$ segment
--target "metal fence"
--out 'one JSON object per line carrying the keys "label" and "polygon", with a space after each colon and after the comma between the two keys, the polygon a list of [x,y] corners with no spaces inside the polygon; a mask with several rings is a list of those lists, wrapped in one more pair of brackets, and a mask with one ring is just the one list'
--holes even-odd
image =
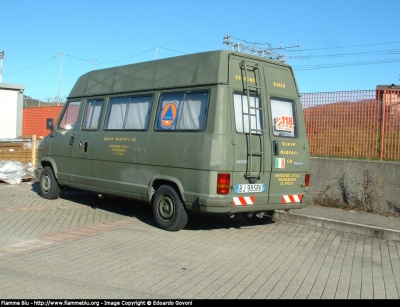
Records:
{"label": "metal fence", "polygon": [[305,118],[307,134],[310,145],[310,152],[312,156],[359,158],[387,160],[400,160],[400,90],[398,86],[394,89],[355,91],[312,93],[301,94],[301,101]]}

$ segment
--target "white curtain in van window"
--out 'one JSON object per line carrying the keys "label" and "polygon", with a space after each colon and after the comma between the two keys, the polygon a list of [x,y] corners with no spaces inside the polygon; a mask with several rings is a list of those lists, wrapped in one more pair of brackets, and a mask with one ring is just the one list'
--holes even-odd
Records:
{"label": "white curtain in van window", "polygon": [[181,107],[180,116],[178,125],[177,129],[188,130],[204,130],[205,126],[206,118],[206,112],[208,101],[208,93],[194,93],[192,94],[187,94],[184,102]]}
{"label": "white curtain in van window", "polygon": [[137,97],[131,99],[129,106],[128,113],[126,119],[125,129],[147,129],[149,110],[152,97]]}
{"label": "white curtain in van window", "polygon": [[100,118],[103,102],[102,100],[92,100],[87,102],[87,104],[85,114],[85,120],[83,124],[83,129],[89,129],[94,130],[98,129],[100,121]]}
{"label": "white curtain in van window", "polygon": [[124,97],[120,98],[114,98],[110,99],[110,108],[109,112],[108,119],[105,129],[123,129],[124,121],[127,108],[130,98],[131,97]]}
{"label": "white curtain in van window", "polygon": [[[249,116],[247,100],[247,95],[234,94],[234,105],[235,113],[236,131],[240,133],[249,133]],[[262,114],[260,110],[250,109],[250,117],[251,129],[253,129],[252,134],[260,134],[260,131],[254,131],[255,130],[262,130]],[[250,107],[260,107],[260,101],[259,97],[250,96]]]}

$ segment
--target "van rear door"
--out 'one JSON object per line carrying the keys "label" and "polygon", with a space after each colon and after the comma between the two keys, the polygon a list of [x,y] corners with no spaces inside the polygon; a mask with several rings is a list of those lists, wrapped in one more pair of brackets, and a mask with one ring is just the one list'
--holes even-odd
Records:
{"label": "van rear door", "polygon": [[[234,118],[232,122],[234,162],[233,184],[234,202],[238,199],[243,200],[241,204],[238,203],[234,205],[244,205],[267,204],[269,187],[270,173],[272,168],[270,155],[272,150],[271,146],[270,133],[268,129],[270,119],[265,115],[268,111],[267,104],[267,99],[264,82],[265,76],[260,62],[249,58],[232,55],[230,59],[230,81],[233,100]],[[251,201],[243,204],[245,199],[251,199]]]}
{"label": "van rear door", "polygon": [[230,61],[230,82],[234,108],[232,126],[233,135],[232,139],[234,158],[233,186],[234,204],[237,199],[237,206],[245,206],[254,205],[255,210],[266,204],[271,205],[275,209],[283,207],[302,207],[305,179],[305,174],[309,172],[309,150],[304,121],[299,95],[293,74],[290,67],[284,64],[253,60],[249,57],[232,55]]}
{"label": "van rear door", "polygon": [[267,121],[270,125],[272,150],[271,161],[272,166],[269,193],[270,198],[268,202],[276,204],[280,203],[288,206],[301,204],[303,199],[305,180],[305,174],[309,172],[310,167],[309,162],[309,147],[306,134],[302,108],[300,101],[299,95],[293,74],[290,68],[286,66],[273,66],[269,64],[264,64],[264,71],[266,75],[266,80],[268,107],[268,119]]}

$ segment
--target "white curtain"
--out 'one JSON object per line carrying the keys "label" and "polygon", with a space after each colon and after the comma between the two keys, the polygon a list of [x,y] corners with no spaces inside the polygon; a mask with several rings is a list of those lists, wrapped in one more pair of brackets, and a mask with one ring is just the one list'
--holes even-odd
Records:
{"label": "white curtain", "polygon": [[181,108],[180,120],[177,129],[188,130],[204,130],[206,121],[206,114],[208,103],[208,94],[204,93],[194,93],[192,94],[187,94],[184,102]]}
{"label": "white curtain", "polygon": [[152,97],[137,97],[132,99],[129,105],[127,116],[126,118],[125,129],[146,129],[148,124],[149,114],[149,110],[151,103]]}
{"label": "white curtain", "polygon": [[137,129],[146,129],[148,124],[149,116],[149,112],[151,105],[152,100],[152,96],[143,96],[139,97],[129,97],[111,98],[109,104],[109,109],[105,129],[128,129],[132,130]]}
{"label": "white curtain", "polygon": [[123,129],[124,121],[127,108],[130,98],[131,97],[124,97],[120,98],[114,98],[110,99],[109,106],[109,110],[106,124],[105,129]]}
{"label": "white curtain", "polygon": [[[235,116],[236,128],[237,132],[242,133],[249,133],[249,117],[247,99],[247,95],[238,94],[234,94],[234,102]],[[261,110],[250,109],[250,117],[251,129],[254,129],[252,133],[255,134],[259,134],[262,132],[254,130],[262,130],[262,115]],[[250,107],[260,107],[261,99],[260,101],[259,97],[250,96]]]}
{"label": "white curtain", "polygon": [[[158,113],[157,129],[166,130],[205,130],[209,93],[207,92],[199,92],[197,93],[179,93],[163,94],[160,99],[161,103],[161,107]],[[176,115],[175,122],[172,126],[164,127],[161,124],[163,107],[169,104],[174,104],[176,107]]]}
{"label": "white curtain", "polygon": [[87,103],[84,120],[82,128],[83,129],[97,130],[99,128],[101,112],[103,104],[103,100],[91,100],[87,102]]}

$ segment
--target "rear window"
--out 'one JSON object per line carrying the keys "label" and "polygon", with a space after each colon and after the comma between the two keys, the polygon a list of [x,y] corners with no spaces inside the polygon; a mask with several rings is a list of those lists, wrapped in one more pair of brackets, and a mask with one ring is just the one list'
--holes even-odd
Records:
{"label": "rear window", "polygon": [[298,137],[298,130],[296,121],[295,110],[295,102],[292,100],[287,100],[276,98],[271,98],[271,112],[273,127],[273,132],[274,136],[294,137]]}
{"label": "rear window", "polygon": [[247,101],[247,95],[242,93],[234,93],[234,97],[235,121],[236,131],[239,133],[249,133],[251,129],[251,134],[261,134],[264,126],[262,118],[262,114],[261,105],[262,102],[260,97],[256,95],[249,95],[249,104]]}

